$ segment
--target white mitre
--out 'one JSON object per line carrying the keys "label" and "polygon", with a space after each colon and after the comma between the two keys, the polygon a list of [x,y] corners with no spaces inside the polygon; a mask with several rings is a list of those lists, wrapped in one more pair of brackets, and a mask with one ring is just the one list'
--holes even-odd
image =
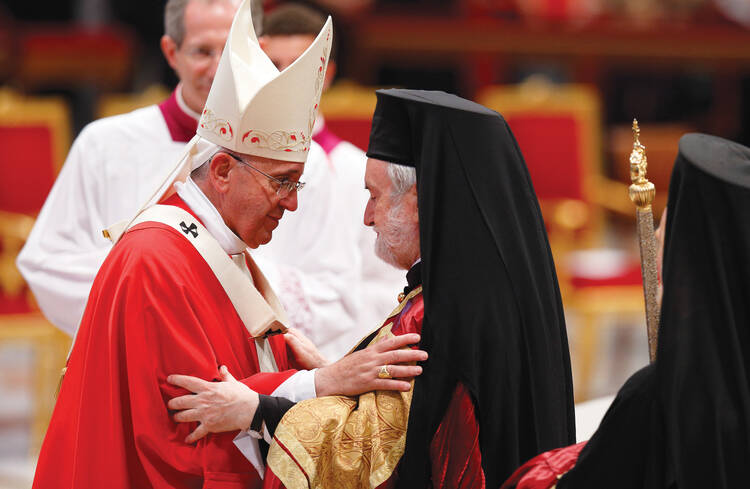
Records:
{"label": "white mitre", "polygon": [[294,162],[305,162],[310,148],[312,132],[324,83],[324,78],[332,40],[332,23],[329,17],[316,39],[299,58],[280,73],[260,47],[252,26],[249,1],[245,1],[237,12],[197,129],[197,134],[216,144],[240,153]]}
{"label": "white mitre", "polygon": [[251,0],[243,0],[236,14],[197,128],[197,133],[187,145],[178,161],[152,196],[131,220],[113,225],[106,232],[115,243],[130,223],[146,208],[163,200],[174,192],[174,183],[185,181],[191,171],[204,163],[222,147],[234,152],[287,161],[304,163],[309,152],[313,127],[317,113],[332,42],[332,22],[330,16],[315,40],[297,60],[280,73],[261,48],[252,23]]}

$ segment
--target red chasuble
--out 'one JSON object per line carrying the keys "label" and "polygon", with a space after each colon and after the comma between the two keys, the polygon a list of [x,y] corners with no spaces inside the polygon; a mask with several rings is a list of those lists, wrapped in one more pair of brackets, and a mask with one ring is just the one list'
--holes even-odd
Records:
{"label": "red chasuble", "polygon": [[[176,230],[160,223],[144,222],[131,229],[111,251],[95,279],[68,364],[58,401],[40,454],[33,487],[39,489],[68,488],[82,489],[179,488],[252,488],[262,486],[257,472],[233,444],[236,432],[208,436],[189,446],[183,440],[196,427],[195,423],[176,423],[166,405],[168,399],[186,392],[166,383],[168,374],[183,373],[206,379],[218,379],[218,367],[225,364],[231,373],[259,392],[269,394],[294,371],[254,376],[259,370],[254,343],[216,277],[192,245]],[[278,367],[283,371],[289,365],[282,335],[270,339]],[[178,196],[173,196],[166,203],[188,209]]]}

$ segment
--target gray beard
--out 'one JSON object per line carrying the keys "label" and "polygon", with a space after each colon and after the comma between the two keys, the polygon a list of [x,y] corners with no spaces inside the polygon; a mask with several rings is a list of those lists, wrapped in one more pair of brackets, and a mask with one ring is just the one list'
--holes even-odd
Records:
{"label": "gray beard", "polygon": [[406,259],[402,256],[398,256],[396,252],[402,252],[410,247],[413,240],[419,240],[418,230],[409,229],[411,226],[402,215],[400,202],[398,203],[389,210],[385,224],[380,227],[376,227],[377,237],[374,248],[375,253],[380,259],[393,266],[400,269],[408,269],[412,263],[403,263]]}
{"label": "gray beard", "polygon": [[380,233],[377,237],[375,242],[374,249],[376,255],[382,260],[392,266],[398,268],[402,268],[399,264],[391,248],[388,240]]}

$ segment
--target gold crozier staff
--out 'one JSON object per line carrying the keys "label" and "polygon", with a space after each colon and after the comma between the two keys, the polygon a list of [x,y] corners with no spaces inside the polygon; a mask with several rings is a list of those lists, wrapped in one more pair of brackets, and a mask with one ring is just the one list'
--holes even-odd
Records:
{"label": "gold crozier staff", "polygon": [[657,248],[654,230],[652,206],[651,205],[655,196],[655,186],[646,179],[647,165],[647,159],[644,145],[639,140],[640,131],[637,120],[633,120],[633,134],[634,138],[633,149],[630,156],[630,172],[632,184],[629,188],[629,197],[636,206],[637,229],[640,251],[646,313],[647,330],[650,362],[654,362],[656,358],[659,315],[657,296],[658,282],[657,266],[656,262]]}

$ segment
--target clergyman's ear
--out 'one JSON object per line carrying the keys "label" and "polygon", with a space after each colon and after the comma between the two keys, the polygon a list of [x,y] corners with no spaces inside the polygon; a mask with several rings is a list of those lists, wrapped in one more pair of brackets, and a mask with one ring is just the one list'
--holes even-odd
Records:
{"label": "clergyman's ear", "polygon": [[163,35],[160,40],[160,47],[165,58],[172,69],[176,69],[176,62],[175,58],[178,47],[176,42],[168,35]]}
{"label": "clergyman's ear", "polygon": [[209,180],[213,188],[220,193],[226,193],[229,187],[230,171],[235,165],[236,161],[229,155],[223,152],[218,152],[213,157],[209,164]]}

